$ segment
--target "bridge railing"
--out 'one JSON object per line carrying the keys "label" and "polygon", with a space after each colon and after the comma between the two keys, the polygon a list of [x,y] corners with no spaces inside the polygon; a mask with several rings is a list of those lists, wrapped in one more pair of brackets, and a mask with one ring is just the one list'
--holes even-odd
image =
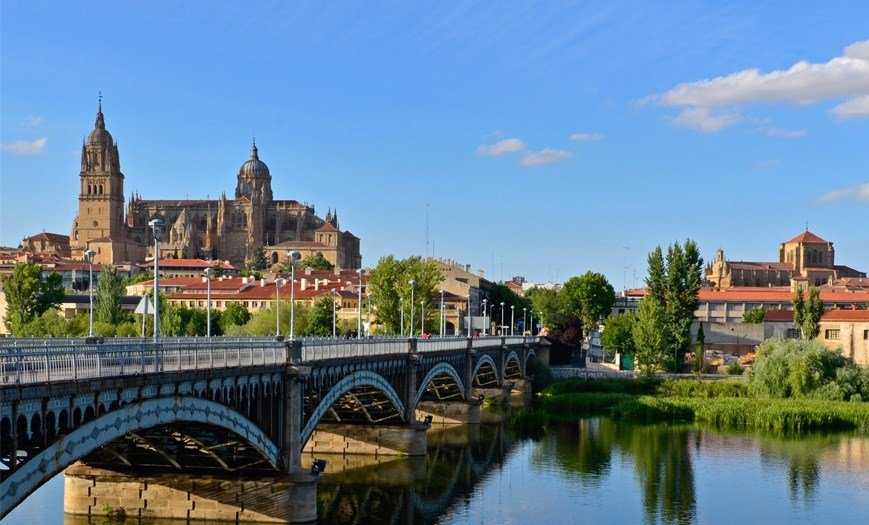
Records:
{"label": "bridge railing", "polygon": [[437,351],[460,350],[467,348],[467,338],[463,337],[446,337],[442,338],[422,339],[417,340],[417,352]]}
{"label": "bridge railing", "polygon": [[394,354],[408,353],[410,348],[409,340],[405,338],[382,338],[368,339],[334,339],[330,338],[303,340],[301,347],[301,362],[347,358]]}
{"label": "bridge railing", "polygon": [[112,377],[149,373],[245,366],[282,364],[286,362],[286,347],[282,341],[222,341],[194,342],[187,340],[155,343],[120,343],[77,345],[56,345],[48,349],[39,346],[31,347],[0,347],[0,384],[28,384],[52,381]]}

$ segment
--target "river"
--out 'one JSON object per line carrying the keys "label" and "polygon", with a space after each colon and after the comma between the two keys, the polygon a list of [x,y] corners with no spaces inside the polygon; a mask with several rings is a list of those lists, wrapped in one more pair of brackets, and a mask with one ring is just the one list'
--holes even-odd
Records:
{"label": "river", "polygon": [[[510,433],[505,422],[489,422],[476,427],[435,428],[430,431],[428,457],[378,461],[372,458],[328,457],[327,474],[317,489],[320,524],[381,523],[448,524],[685,523],[721,524],[784,523],[865,523],[869,514],[869,437],[853,433],[787,435],[710,429],[691,425],[636,425],[603,418],[590,418],[577,421],[550,422],[545,435],[538,440],[520,439]],[[88,523],[87,518],[74,518],[63,514],[64,480],[61,474],[42,487],[2,521],[2,525],[68,525]],[[179,521],[150,520],[146,523],[184,523]],[[106,518],[94,518],[91,523],[107,523]]]}

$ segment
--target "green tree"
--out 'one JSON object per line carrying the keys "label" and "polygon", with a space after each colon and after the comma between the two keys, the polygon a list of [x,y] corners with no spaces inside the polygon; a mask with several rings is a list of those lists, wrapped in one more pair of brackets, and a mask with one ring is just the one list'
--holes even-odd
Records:
{"label": "green tree", "polygon": [[94,311],[94,320],[114,325],[120,323],[123,317],[122,306],[122,300],[125,294],[124,278],[118,273],[117,268],[113,265],[105,265],[100,272],[97,284]]}
{"label": "green tree", "polygon": [[248,268],[254,272],[266,270],[269,266],[268,260],[267,260],[264,248],[261,244],[255,248],[248,264]]}
{"label": "green tree", "polygon": [[563,303],[566,307],[568,315],[572,315],[580,318],[583,324],[583,329],[586,334],[597,327],[598,323],[609,315],[615,302],[615,293],[613,287],[602,274],[590,271],[581,276],[571,278],[566,281],[559,295],[563,296]]}
{"label": "green tree", "polygon": [[535,321],[550,327],[559,328],[563,327],[567,320],[562,298],[555,290],[538,287],[533,287],[526,291],[525,297],[532,304],[528,314],[533,314]]}
{"label": "green tree", "polygon": [[655,373],[664,363],[667,357],[665,334],[661,329],[666,323],[666,313],[657,301],[648,296],[640,301],[636,322],[632,333],[634,340],[636,365],[643,379],[651,379]]}
{"label": "green tree", "polygon": [[330,270],[334,269],[334,265],[330,262],[321,253],[317,253],[300,260],[297,266],[299,268],[310,268],[316,270]]}
{"label": "green tree", "polygon": [[323,337],[332,335],[333,312],[337,314],[338,306],[331,296],[327,296],[319,299],[314,303],[307,328],[304,335],[309,336],[319,336]]}
{"label": "green tree", "polygon": [[610,316],[605,323],[605,328],[601,335],[601,341],[605,349],[626,354],[634,354],[636,349],[635,343],[633,337],[633,331],[636,324],[636,317],[632,312],[628,312],[618,316]]}
{"label": "green tree", "polygon": [[[380,258],[377,265],[371,272],[367,282],[367,287],[376,306],[376,320],[385,333],[399,333],[401,321],[401,305],[403,300],[406,328],[409,327],[410,307],[414,312],[414,326],[409,328],[418,333],[422,301],[426,302],[425,312],[426,316],[425,326],[427,331],[436,330],[438,307],[433,307],[432,300],[436,294],[436,288],[443,278],[434,262],[415,256],[404,259],[397,259],[392,255]],[[415,280],[413,305],[411,305],[411,280]]]}
{"label": "green tree", "polygon": [[802,329],[805,320],[806,308],[804,296],[804,291],[801,285],[797,285],[792,301],[792,303],[794,314],[794,323],[796,327]]}
{"label": "green tree", "polygon": [[705,335],[702,321],[701,321],[698,328],[696,338],[695,361],[695,372],[699,374],[702,371],[705,358]]}
{"label": "green tree", "polygon": [[[514,292],[504,284],[499,283],[495,283],[489,288],[488,297],[490,302],[495,305],[492,312],[494,321],[500,326],[502,325],[509,326],[511,319],[511,306],[514,306],[515,316],[515,321],[521,321],[522,317],[522,308],[531,308],[531,302],[525,298],[520,296]],[[504,302],[504,319],[501,320],[500,302]]]}
{"label": "green tree", "polygon": [[767,309],[761,306],[753,309],[743,314],[743,323],[750,324],[759,324],[763,322],[767,311]]}
{"label": "green tree", "polygon": [[5,320],[6,327],[12,335],[18,335],[23,326],[62,302],[64,297],[62,277],[59,273],[53,272],[47,276],[43,274],[40,266],[31,260],[24,263],[16,264],[11,275],[0,277],[7,304],[7,310]]}
{"label": "green tree", "polygon": [[148,271],[146,272],[142,272],[135,275],[126,279],[125,284],[126,285],[136,284],[141,282],[148,281],[153,279],[153,271]]}
{"label": "green tree", "polygon": [[646,282],[649,292],[646,298],[656,302],[662,311],[662,323],[659,329],[662,333],[662,342],[668,355],[673,357],[673,369],[679,369],[686,353],[691,349],[691,328],[696,310],[699,305],[698,293],[702,282],[701,272],[703,261],[699,254],[699,250],[694,240],[688,239],[682,246],[677,242],[669,246],[665,257],[659,245],[648,256],[649,273]]}
{"label": "green tree", "polygon": [[57,309],[53,308],[35,317],[30,321],[21,327],[20,332],[14,335],[21,337],[64,337],[69,336],[69,325]]}
{"label": "green tree", "polygon": [[[277,321],[276,310],[273,308],[261,308],[251,316],[250,320],[244,327],[244,331],[246,335],[257,336],[272,336],[277,334]],[[294,328],[296,334],[303,334],[307,332],[311,312],[311,308],[302,304],[297,303],[294,308],[295,318],[295,324]],[[290,315],[291,311],[289,301],[281,300],[280,308],[281,330],[281,335],[289,335],[290,329]]]}
{"label": "green tree", "polygon": [[820,329],[820,320],[824,312],[824,305],[820,298],[820,290],[815,287],[810,287],[808,300],[806,302],[804,319],[802,325],[803,338],[808,339],[815,339],[819,335]]}
{"label": "green tree", "polygon": [[239,302],[230,302],[220,314],[219,323],[223,333],[228,333],[231,326],[243,326],[250,321],[251,315],[249,311]]}

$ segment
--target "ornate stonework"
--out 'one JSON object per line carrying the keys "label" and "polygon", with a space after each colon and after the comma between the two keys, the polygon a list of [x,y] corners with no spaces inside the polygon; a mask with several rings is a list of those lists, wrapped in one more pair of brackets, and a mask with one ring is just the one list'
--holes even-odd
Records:
{"label": "ornate stonework", "polygon": [[245,265],[258,246],[263,246],[271,264],[284,262],[287,250],[299,250],[303,256],[319,253],[337,267],[355,269],[361,266],[359,239],[348,231],[340,231],[337,213],[330,210],[325,219],[318,217],[312,207],[294,200],[274,200],[271,188],[271,176],[268,166],[260,159],[256,144],[252,144],[250,158],[239,168],[234,199],[228,199],[225,193],[215,200],[147,200],[136,194],[131,195],[124,210],[123,184],[125,176],[121,173],[117,144],[106,129],[100,102],[94,129],[82,147],[81,183],[78,214],[74,220],[70,238],[73,257],[80,258],[88,247],[97,251],[96,261],[109,263],[140,262],[152,254],[153,239],[147,223],[157,217],[164,221],[167,231],[160,245],[160,258],[199,258],[228,260],[236,266]]}

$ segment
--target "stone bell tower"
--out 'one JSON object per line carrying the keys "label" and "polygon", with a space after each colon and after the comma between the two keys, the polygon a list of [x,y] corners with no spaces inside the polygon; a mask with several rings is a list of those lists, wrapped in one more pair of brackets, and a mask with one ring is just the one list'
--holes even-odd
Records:
{"label": "stone bell tower", "polygon": [[123,215],[124,211],[123,175],[120,170],[118,148],[110,133],[106,129],[100,99],[94,128],[82,146],[80,179],[79,208],[71,230],[70,241],[73,258],[81,258],[84,251],[88,249],[88,242],[100,239],[122,240],[125,235]]}

